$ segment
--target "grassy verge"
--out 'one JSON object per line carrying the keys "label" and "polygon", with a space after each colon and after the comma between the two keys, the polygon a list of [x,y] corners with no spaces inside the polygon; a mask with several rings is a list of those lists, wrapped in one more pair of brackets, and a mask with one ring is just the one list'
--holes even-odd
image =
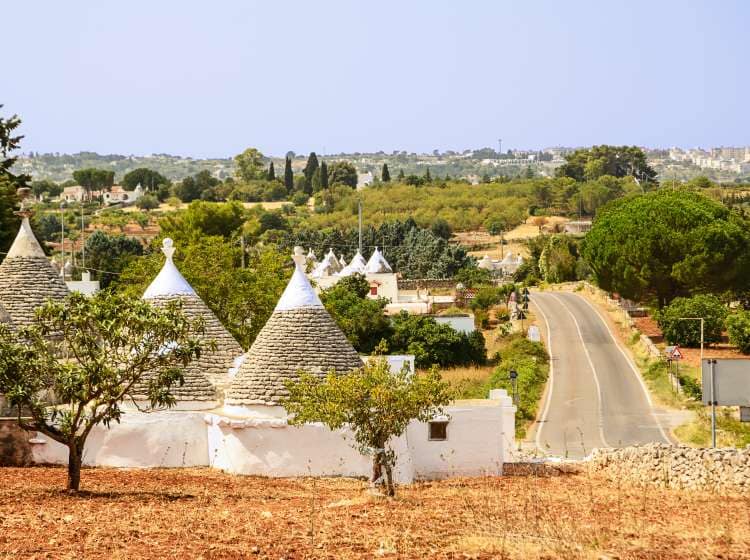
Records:
{"label": "grassy verge", "polygon": [[516,417],[516,437],[523,440],[530,424],[534,422],[539,404],[549,372],[549,360],[547,352],[541,343],[528,341],[522,333],[515,333],[498,339],[496,349],[500,356],[500,362],[493,368],[463,368],[443,371],[443,378],[450,383],[454,390],[457,398],[486,398],[489,390],[497,388],[507,389],[509,395],[513,395],[513,384],[510,378],[510,371],[514,370],[518,373],[517,382],[519,399]]}

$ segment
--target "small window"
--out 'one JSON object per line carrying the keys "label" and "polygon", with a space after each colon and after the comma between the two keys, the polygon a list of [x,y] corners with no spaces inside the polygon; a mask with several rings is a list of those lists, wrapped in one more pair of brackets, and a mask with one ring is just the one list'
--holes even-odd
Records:
{"label": "small window", "polygon": [[448,421],[433,421],[428,423],[429,431],[428,440],[433,441],[443,441],[447,440],[447,429]]}
{"label": "small window", "polygon": [[375,296],[379,295],[378,294],[378,286],[376,285],[371,285],[370,288],[370,295]]}

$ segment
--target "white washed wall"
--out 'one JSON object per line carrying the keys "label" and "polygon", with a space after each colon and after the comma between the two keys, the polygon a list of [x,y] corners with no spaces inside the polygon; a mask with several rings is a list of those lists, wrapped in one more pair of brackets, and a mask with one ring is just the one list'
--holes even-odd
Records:
{"label": "white washed wall", "polygon": [[[208,466],[208,441],[203,412],[171,411],[146,414],[134,411],[124,411],[120,424],[112,423],[109,429],[101,425],[94,428],[87,441],[83,458],[84,464],[90,466],[131,467],[183,467]],[[38,433],[31,441],[34,461],[38,463],[67,464],[69,452],[66,447]]]}

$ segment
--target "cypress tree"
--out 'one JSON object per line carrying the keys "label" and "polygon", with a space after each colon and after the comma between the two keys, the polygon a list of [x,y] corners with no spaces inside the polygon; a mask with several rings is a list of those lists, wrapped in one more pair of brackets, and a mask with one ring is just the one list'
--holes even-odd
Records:
{"label": "cypress tree", "polygon": [[328,170],[327,165],[325,161],[322,161],[320,168],[320,185],[321,189],[327,189],[329,185],[328,182]]}
{"label": "cypress tree", "polygon": [[428,166],[427,168],[424,176],[425,182],[431,182],[432,180],[429,168]]}
{"label": "cypress tree", "polygon": [[275,172],[274,165],[273,161],[271,161],[269,167],[267,175],[267,180],[271,181],[275,180]]}
{"label": "cypress tree", "polygon": [[313,175],[311,183],[313,194],[321,190],[321,170],[322,169],[318,168]]}
{"label": "cypress tree", "polygon": [[390,173],[386,162],[382,165],[381,180],[383,182],[390,182],[391,178],[390,177]]}
{"label": "cypress tree", "polygon": [[308,158],[307,163],[305,167],[303,172],[309,184],[311,182],[316,170],[319,168],[319,163],[315,152],[311,152]]}
{"label": "cypress tree", "polygon": [[403,169],[400,169],[397,177],[398,181],[403,182],[405,178],[405,175]]}
{"label": "cypress tree", "polygon": [[294,190],[294,180],[292,168],[291,163],[291,158],[287,156],[285,159],[284,182],[287,192],[290,193]]}

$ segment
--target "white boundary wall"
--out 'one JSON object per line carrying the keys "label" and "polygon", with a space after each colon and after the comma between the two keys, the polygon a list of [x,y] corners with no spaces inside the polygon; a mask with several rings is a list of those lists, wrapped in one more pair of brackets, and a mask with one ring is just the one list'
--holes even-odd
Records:
{"label": "white boundary wall", "polygon": [[[213,412],[169,411],[148,414],[124,410],[121,423],[107,428],[96,426],[89,437],[84,454],[84,465],[96,466],[149,468],[158,467],[190,467],[209,466],[234,474],[280,477],[311,476],[371,476],[371,457],[360,454],[353,446],[352,433],[348,430],[332,431],[320,424],[290,426],[277,410],[270,410],[268,416],[260,416],[258,410],[250,410],[241,418],[233,408],[231,417],[221,410]],[[390,444],[398,458],[394,474],[397,482],[407,483],[417,479],[431,479],[455,476],[500,475],[504,461],[509,459],[513,450],[515,422],[515,408],[504,390],[493,390],[490,399],[458,401],[446,408],[447,440],[430,442],[428,423],[412,422],[404,435]],[[34,462],[67,464],[67,448],[40,434],[31,439]]]}

